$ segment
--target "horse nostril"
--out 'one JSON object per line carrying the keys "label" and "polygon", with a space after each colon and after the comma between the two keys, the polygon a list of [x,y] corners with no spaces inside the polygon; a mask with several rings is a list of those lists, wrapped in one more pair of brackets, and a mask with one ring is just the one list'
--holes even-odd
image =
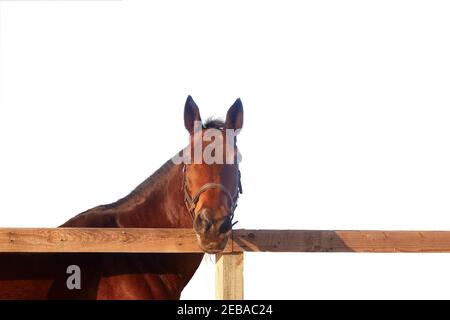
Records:
{"label": "horse nostril", "polygon": [[199,213],[195,219],[194,225],[195,229],[203,232],[207,232],[211,227],[212,226],[212,222],[207,216],[204,211],[203,211]]}
{"label": "horse nostril", "polygon": [[227,217],[221,225],[219,229],[220,234],[221,233],[225,233],[232,229],[232,224],[230,219],[228,218]]}

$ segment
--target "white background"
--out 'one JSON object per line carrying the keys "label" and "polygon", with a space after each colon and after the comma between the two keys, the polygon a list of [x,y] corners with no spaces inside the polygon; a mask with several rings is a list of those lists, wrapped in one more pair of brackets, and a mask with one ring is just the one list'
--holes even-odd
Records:
{"label": "white background", "polygon": [[[188,94],[193,95],[204,117],[215,115],[223,117],[236,98],[241,96],[245,111],[244,129],[239,137],[244,191],[236,213],[240,228],[319,229],[395,229],[450,230],[450,4],[446,1],[319,1],[192,1],[0,1],[0,226],[5,227],[55,227],[88,208],[122,198],[188,142],[183,123],[183,105]],[[245,298],[450,298],[450,255],[441,254],[258,254],[245,255]],[[206,259],[184,292],[183,298],[214,298],[214,263]]]}

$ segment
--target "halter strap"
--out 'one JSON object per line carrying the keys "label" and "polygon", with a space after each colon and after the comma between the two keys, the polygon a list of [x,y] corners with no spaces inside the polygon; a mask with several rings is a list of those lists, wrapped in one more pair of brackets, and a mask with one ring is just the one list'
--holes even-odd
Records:
{"label": "halter strap", "polygon": [[[183,176],[182,189],[184,192],[184,200],[187,210],[191,214],[192,218],[195,218],[195,208],[202,193],[210,189],[218,189],[227,196],[228,202],[229,200],[230,210],[229,218],[232,223],[234,216],[234,212],[237,206],[237,201],[239,196],[242,192],[241,177],[240,171],[238,171],[238,187],[235,195],[232,197],[229,191],[223,184],[213,183],[207,183],[201,186],[194,195],[192,198],[189,193],[187,188],[186,177],[186,163],[183,166]],[[234,226],[237,222],[237,221],[231,225]]]}

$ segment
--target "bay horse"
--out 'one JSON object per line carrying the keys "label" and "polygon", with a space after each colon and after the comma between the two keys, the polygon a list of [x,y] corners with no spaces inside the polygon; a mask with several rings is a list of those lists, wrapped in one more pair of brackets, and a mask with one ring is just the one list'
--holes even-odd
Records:
{"label": "bay horse", "polygon": [[[212,120],[202,123],[198,106],[190,96],[186,100],[184,111],[184,123],[189,135],[190,145],[183,151],[189,151],[179,164],[172,158],[127,196],[113,203],[92,208],[72,218],[59,227],[134,228],[193,228],[197,236],[199,245],[206,253],[217,253],[223,249],[231,233],[233,214],[240,191],[239,152],[236,145],[236,133],[230,142],[222,143],[223,150],[217,149],[212,153],[216,158],[221,152],[224,157],[232,158],[233,162],[197,163],[188,157],[195,154],[194,146],[199,144],[203,153],[208,147],[205,129],[212,129],[220,134],[214,138],[225,142],[229,130],[239,131],[243,125],[243,108],[240,98],[228,109],[225,121]],[[195,272],[203,258],[204,253],[186,254],[101,254],[96,253],[64,254],[18,254],[2,253],[0,257],[0,299],[179,299],[182,291]],[[81,289],[67,287],[67,269],[68,265],[77,265],[81,271]],[[200,129],[195,125],[200,123]]]}

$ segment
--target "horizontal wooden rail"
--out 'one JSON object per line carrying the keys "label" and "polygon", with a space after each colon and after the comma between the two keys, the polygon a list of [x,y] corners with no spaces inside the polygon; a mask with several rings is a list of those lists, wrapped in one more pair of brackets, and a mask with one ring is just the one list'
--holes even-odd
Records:
{"label": "horizontal wooden rail", "polygon": [[[76,253],[87,252],[110,253],[167,253],[171,252],[188,253],[203,252],[198,246],[195,233],[192,229],[155,229],[133,228],[0,228],[0,252],[19,253]],[[343,231],[321,230],[242,230],[233,230],[233,240],[229,241],[223,253],[242,252],[246,251],[259,252],[450,252],[450,231]]]}
{"label": "horizontal wooden rail", "polygon": [[233,252],[245,251],[262,252],[351,252],[390,253],[407,252],[411,253],[442,252],[450,252],[450,231],[343,231],[321,230],[236,230],[233,234]]}
{"label": "horizontal wooden rail", "polygon": [[[0,252],[19,253],[23,252],[38,253],[79,253],[86,252],[109,253],[174,253],[172,252],[185,253],[202,252],[197,243],[196,237],[193,229],[170,229],[118,228],[0,228]],[[225,248],[225,252],[231,252],[231,243]]]}
{"label": "horizontal wooden rail", "polygon": [[[244,299],[243,263],[245,251],[260,252],[420,252],[450,252],[450,231],[343,231],[321,230],[234,230],[232,236],[225,249],[221,254],[216,255],[216,298],[221,299]],[[196,235],[192,229],[101,228],[0,228],[0,253],[124,253],[187,253],[202,252],[197,243]]]}

